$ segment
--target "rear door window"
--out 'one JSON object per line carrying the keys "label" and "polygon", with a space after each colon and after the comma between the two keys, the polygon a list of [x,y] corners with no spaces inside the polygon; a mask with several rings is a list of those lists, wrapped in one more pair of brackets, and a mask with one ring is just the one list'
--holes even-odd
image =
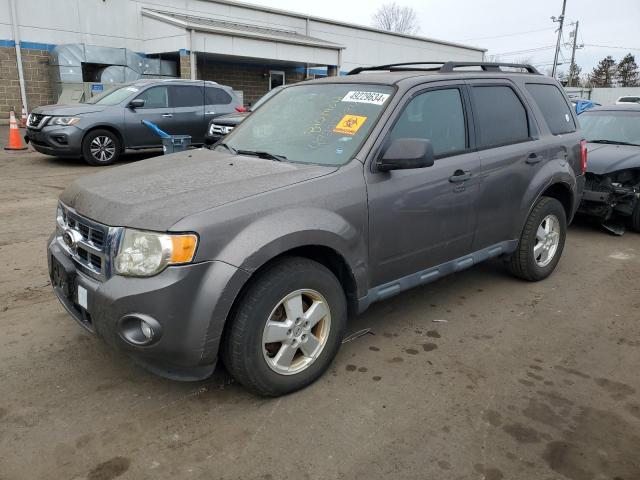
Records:
{"label": "rear door window", "polygon": [[208,87],[205,89],[206,95],[206,105],[227,105],[231,103],[232,99],[231,95],[224,90],[220,88],[214,87]]}
{"label": "rear door window", "polygon": [[435,156],[443,156],[464,151],[467,147],[467,140],[465,118],[461,95],[457,87],[427,91],[416,96],[409,102],[391,131],[390,136],[392,140],[403,138],[419,138],[431,141]]}
{"label": "rear door window", "polygon": [[576,131],[576,126],[564,96],[560,91],[557,86],[549,84],[539,84],[527,83],[526,87],[540,109],[549,129],[553,135],[557,135],[574,132]]}
{"label": "rear door window", "polygon": [[527,112],[522,102],[511,87],[504,85],[477,85],[472,88],[473,106],[479,148],[488,148],[517,143],[530,140],[529,126]]}
{"label": "rear door window", "polygon": [[204,105],[204,94],[202,86],[193,86],[175,85],[171,87],[172,89],[172,106],[176,108],[202,106]]}
{"label": "rear door window", "polygon": [[141,93],[137,98],[145,100],[144,109],[163,108],[169,108],[168,94],[168,90],[166,86],[156,86],[148,89]]}

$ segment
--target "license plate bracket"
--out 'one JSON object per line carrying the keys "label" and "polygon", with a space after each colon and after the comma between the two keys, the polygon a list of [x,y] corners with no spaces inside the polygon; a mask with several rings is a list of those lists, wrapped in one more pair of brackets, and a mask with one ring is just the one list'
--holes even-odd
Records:
{"label": "license plate bracket", "polygon": [[74,300],[75,286],[75,276],[73,270],[69,271],[55,256],[52,256],[51,261],[51,281],[53,286],[61,291],[65,298],[70,300]]}

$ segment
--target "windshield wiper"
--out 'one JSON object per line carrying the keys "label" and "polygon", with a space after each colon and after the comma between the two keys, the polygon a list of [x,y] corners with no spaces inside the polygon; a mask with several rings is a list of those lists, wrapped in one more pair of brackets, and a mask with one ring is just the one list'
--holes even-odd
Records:
{"label": "windshield wiper", "polygon": [[287,161],[287,156],[279,155],[264,151],[255,151],[238,149],[236,150],[237,154],[243,155],[247,155],[256,156],[260,158],[278,161]]}
{"label": "windshield wiper", "polygon": [[622,141],[609,140],[605,139],[597,139],[595,140],[588,140],[589,143],[614,144],[617,145],[640,146],[640,144],[631,143]]}
{"label": "windshield wiper", "polygon": [[225,143],[217,143],[219,144],[214,144],[212,148],[215,148],[219,146],[226,148],[229,152],[235,155],[239,154],[238,153],[234,148],[229,145]]}

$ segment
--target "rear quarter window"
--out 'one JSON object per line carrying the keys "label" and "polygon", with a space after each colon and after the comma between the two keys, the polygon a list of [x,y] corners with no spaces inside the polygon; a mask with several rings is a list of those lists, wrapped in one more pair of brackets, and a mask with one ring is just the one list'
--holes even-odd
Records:
{"label": "rear quarter window", "polygon": [[526,88],[538,106],[552,134],[557,135],[575,132],[576,126],[572,115],[564,96],[557,86],[550,84],[541,84],[527,83]]}
{"label": "rear quarter window", "polygon": [[473,104],[475,123],[478,134],[478,146],[483,149],[522,142],[530,139],[527,111],[519,98],[511,87],[504,85],[480,85],[472,87]]}
{"label": "rear quarter window", "polygon": [[227,105],[231,103],[232,99],[231,95],[224,90],[220,88],[214,87],[208,87],[205,89],[206,95],[206,105]]}

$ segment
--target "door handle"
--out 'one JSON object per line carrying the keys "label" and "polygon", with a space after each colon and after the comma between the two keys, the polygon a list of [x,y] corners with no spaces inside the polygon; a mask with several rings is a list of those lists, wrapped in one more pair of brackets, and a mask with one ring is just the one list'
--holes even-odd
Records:
{"label": "door handle", "polygon": [[535,153],[530,153],[526,160],[526,163],[532,165],[536,164],[542,161],[543,157],[542,156]]}
{"label": "door handle", "polygon": [[455,171],[453,175],[449,177],[449,181],[452,183],[456,183],[463,182],[468,180],[472,177],[472,173],[469,171],[465,171],[460,169]]}
{"label": "door handle", "polygon": [[167,118],[172,118],[173,116],[173,114],[167,113],[163,114],[162,113],[162,117]]}

